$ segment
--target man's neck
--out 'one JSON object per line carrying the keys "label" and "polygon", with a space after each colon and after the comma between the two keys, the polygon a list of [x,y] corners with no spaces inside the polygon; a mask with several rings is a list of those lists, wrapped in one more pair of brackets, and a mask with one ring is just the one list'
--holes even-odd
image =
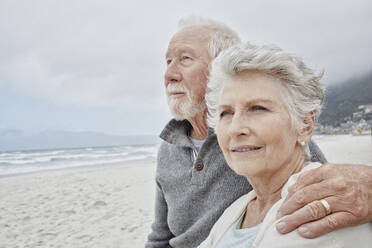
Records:
{"label": "man's neck", "polygon": [[188,120],[192,126],[192,129],[190,134],[190,138],[197,140],[202,140],[206,139],[207,135],[208,128],[206,120],[206,112],[202,112],[204,113],[201,113],[192,118],[188,119]]}

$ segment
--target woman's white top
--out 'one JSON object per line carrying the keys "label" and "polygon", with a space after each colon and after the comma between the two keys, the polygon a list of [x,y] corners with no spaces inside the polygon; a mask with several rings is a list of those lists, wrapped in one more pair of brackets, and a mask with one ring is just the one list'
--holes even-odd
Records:
{"label": "woman's white top", "polygon": [[[311,163],[302,169],[299,173],[292,175],[284,186],[281,193],[281,199],[273,205],[266,215],[263,221],[260,229],[251,247],[270,248],[313,247],[335,248],[348,247],[357,248],[372,248],[372,223],[369,223],[353,227],[344,228],[321,236],[313,239],[307,239],[300,236],[296,230],[284,235],[277,232],[276,225],[280,220],[276,220],[276,215],[278,210],[288,193],[288,188],[295,183],[299,175],[304,172],[322,166],[318,163]],[[219,243],[229,229],[239,218],[246,209],[247,204],[256,197],[256,193],[252,191],[238,199],[231,205],[227,208],[212,228],[208,237],[198,248],[217,248]]]}
{"label": "woman's white top", "polygon": [[242,248],[251,247],[256,238],[257,235],[261,227],[261,224],[248,228],[240,228],[242,223],[245,212],[243,212],[237,221],[235,221],[221,239],[217,246],[217,248]]}

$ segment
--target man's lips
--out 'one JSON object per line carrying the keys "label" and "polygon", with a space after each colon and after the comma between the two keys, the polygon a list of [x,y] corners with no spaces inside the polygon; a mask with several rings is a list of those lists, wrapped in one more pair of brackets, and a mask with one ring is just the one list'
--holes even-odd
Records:
{"label": "man's lips", "polygon": [[169,92],[168,95],[174,97],[185,95],[185,92]]}
{"label": "man's lips", "polygon": [[260,150],[263,147],[259,146],[249,145],[245,145],[243,146],[239,146],[231,148],[230,150],[235,153],[244,153],[256,151]]}

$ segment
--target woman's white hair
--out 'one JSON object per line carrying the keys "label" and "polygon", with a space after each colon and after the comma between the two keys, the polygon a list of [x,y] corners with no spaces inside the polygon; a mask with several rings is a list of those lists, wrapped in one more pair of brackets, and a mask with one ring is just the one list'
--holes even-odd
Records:
{"label": "woman's white hair", "polygon": [[226,49],[236,44],[240,43],[240,39],[236,32],[224,24],[211,19],[204,18],[199,16],[193,15],[181,18],[178,24],[178,31],[188,27],[198,26],[205,27],[210,30],[210,37],[208,47],[208,51],[211,58],[213,59],[218,56],[221,51]]}
{"label": "woman's white hair", "polygon": [[[213,61],[207,86],[206,101],[208,108],[208,125],[216,130],[219,116],[218,111],[219,102],[222,90],[225,84],[230,81],[232,76],[239,74],[241,72],[250,70],[265,73],[281,80],[286,89],[282,93],[283,99],[288,109],[294,127],[300,132],[309,126],[307,120],[310,118],[316,118],[319,116],[324,99],[324,91],[320,83],[323,73],[317,75],[303,63],[302,59],[284,51],[275,45],[268,45],[258,46],[247,43],[236,45],[224,51]],[[310,154],[308,144],[304,148],[305,157],[309,160]]]}

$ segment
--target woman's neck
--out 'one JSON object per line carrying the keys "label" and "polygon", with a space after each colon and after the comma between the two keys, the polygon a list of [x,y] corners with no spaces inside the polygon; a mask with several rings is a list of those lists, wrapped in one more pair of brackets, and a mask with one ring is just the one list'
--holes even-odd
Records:
{"label": "woman's neck", "polygon": [[248,179],[256,193],[258,196],[247,205],[247,210],[246,214],[242,223],[242,228],[254,226],[262,222],[267,213],[270,209],[281,197],[281,192],[283,187],[288,180],[290,176],[301,171],[306,164],[304,157],[301,151],[299,149],[294,156],[291,156],[291,160],[282,165],[278,171],[272,175],[268,175],[256,176]]}

